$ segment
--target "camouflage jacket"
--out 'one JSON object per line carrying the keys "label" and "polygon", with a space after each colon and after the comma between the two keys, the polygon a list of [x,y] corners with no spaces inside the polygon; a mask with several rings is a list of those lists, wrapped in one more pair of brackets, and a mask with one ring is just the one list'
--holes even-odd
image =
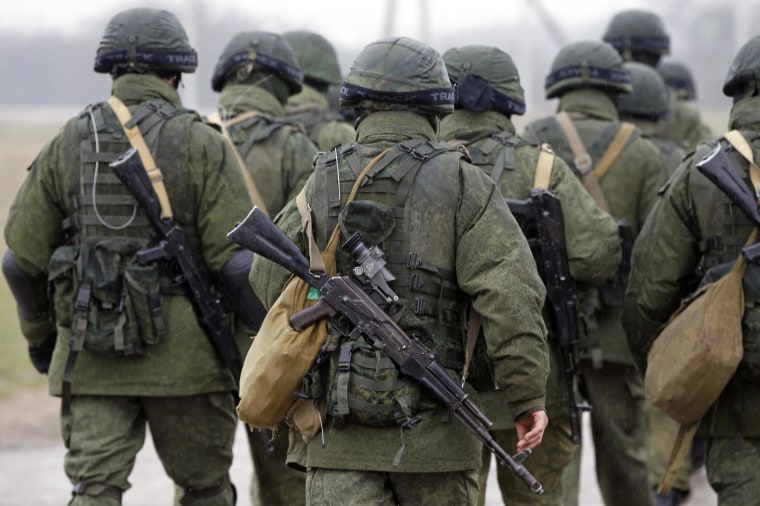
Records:
{"label": "camouflage jacket", "polygon": [[303,84],[301,92],[288,98],[285,108],[286,114],[289,118],[298,122],[304,127],[309,137],[320,151],[328,151],[338,145],[352,143],[355,139],[355,132],[352,126],[336,111],[330,108],[326,97],[307,84]]}
{"label": "camouflage jacket", "polygon": [[696,148],[700,142],[710,139],[713,135],[709,128],[703,121],[698,110],[688,101],[678,98],[676,93],[671,93],[672,97],[671,101],[673,114],[666,122],[668,126],[667,130],[669,139],[684,147],[685,151],[690,151]]}
{"label": "camouflage jacket", "polygon": [[[660,192],[656,206],[638,238],[633,252],[633,268],[626,293],[623,320],[631,349],[641,370],[645,370],[647,352],[660,327],[667,321],[694,284],[688,281],[700,276],[703,270],[723,266],[724,273],[737,257],[752,228],[749,221],[727,196],[696,169],[695,165],[707,155],[715,144],[714,140],[700,144],[696,151],[685,159],[666,186]],[[760,312],[760,268],[750,263],[744,278],[745,311],[742,326],[744,333],[744,357],[735,376],[703,419],[699,432],[728,438],[739,433],[749,437],[760,437],[760,426],[756,421],[760,413]],[[729,129],[738,129],[752,146],[755,159],[760,155],[760,98],[749,98],[736,103],[731,112]],[[734,151],[728,154],[737,171],[749,185],[748,162]]]}
{"label": "camouflage jacket", "polygon": [[[199,239],[199,253],[212,273],[216,273],[239,248],[226,237],[226,233],[251,206],[231,150],[216,130],[198,120],[193,122],[187,132],[173,132],[168,126],[158,139],[172,139],[164,144],[159,143],[153,152],[157,165],[162,171],[176,222]],[[233,381],[222,367],[204,332],[198,324],[189,299],[181,294],[161,296],[168,332],[157,344],[145,347],[145,356],[127,358],[102,356],[84,350],[79,354],[72,382],[72,393],[91,395],[148,395],[177,396],[234,389]],[[77,118],[72,118],[42,150],[32,164],[11,208],[5,230],[5,239],[20,267],[36,279],[40,286],[39,293],[44,294],[48,275],[48,262],[55,251],[67,243],[61,228],[71,196],[67,194],[71,178],[79,175],[80,141]],[[176,91],[164,81],[155,77],[128,74],[115,80],[112,92],[128,106],[134,106],[146,100],[160,98],[179,106],[180,98]],[[49,374],[50,392],[60,395],[63,374],[69,351],[70,328],[58,325],[56,345]],[[40,322],[22,322],[22,331],[32,345],[39,344],[42,327],[48,324],[46,319]],[[175,140],[176,135],[189,135],[188,139]],[[40,301],[41,307],[47,307],[47,301]]]}
{"label": "camouflage jacket", "polygon": [[[576,282],[583,286],[598,286],[614,273],[621,257],[616,224],[610,215],[599,208],[577,178],[561,158],[555,156],[548,188],[561,199],[567,255],[570,272]],[[510,199],[525,199],[529,197],[533,186],[540,148],[516,135],[514,126],[508,117],[498,112],[476,113],[458,110],[442,119],[439,137],[443,140],[464,145],[471,154],[473,163],[485,170],[489,174],[493,174],[492,162],[485,164],[481,152],[487,151],[489,160],[504,160],[504,168],[501,172],[498,183],[504,197]],[[551,346],[551,371],[547,388],[547,411],[551,419],[566,415],[565,391],[562,385],[561,369],[555,346]],[[497,409],[499,397],[505,395],[500,390],[487,393],[479,392],[488,413],[498,430],[513,425],[512,417],[506,416],[503,409]],[[551,321],[546,321],[549,332],[549,344],[553,343]]]}
{"label": "camouflage jacket", "polygon": [[[463,160],[459,154],[440,144],[445,152],[420,165],[408,196],[409,238],[422,261],[455,274],[455,291],[472,301],[473,306],[482,316],[488,350],[495,365],[495,379],[506,394],[504,402],[513,417],[543,407],[548,364],[545,326],[540,312],[545,293],[526,241],[497,187],[481,170]],[[394,457],[402,444],[398,426],[374,427],[349,423],[342,429],[334,428],[331,416],[325,422],[323,432],[309,443],[303,465],[311,467],[399,472],[434,472],[473,469],[479,466],[481,445],[461,424],[445,416],[446,410],[439,407],[424,413],[420,424],[402,434],[407,450],[399,466],[393,466]],[[376,112],[365,118],[358,127],[359,153],[364,153],[360,165],[365,165],[377,154],[406,140],[421,139],[434,144],[435,132],[427,118],[408,112]],[[285,270],[258,256],[251,270],[251,284],[266,306],[271,306],[289,275]],[[327,235],[326,216],[316,211],[325,207],[330,188],[316,187],[314,175],[305,185],[307,198],[314,210],[314,236],[322,238]],[[290,203],[277,218],[277,225],[306,252],[307,240],[301,229],[301,219],[294,203]],[[378,178],[390,176],[409,155],[405,155],[381,169],[364,187],[372,192]],[[339,166],[340,179],[357,177],[342,156]],[[407,258],[411,252],[397,251],[384,245],[387,258]],[[391,271],[399,279],[408,275],[389,263]],[[407,297],[408,287],[395,287],[402,299]],[[339,258],[338,271],[345,271],[351,266]],[[458,347],[463,347],[465,332],[461,330]],[[448,197],[430,202],[430,195]],[[343,146],[337,153],[350,150],[350,146]],[[375,193],[368,193],[366,197],[375,201]],[[348,196],[342,191],[342,203]]]}
{"label": "camouflage jacket", "polygon": [[228,128],[231,139],[238,149],[257,187],[267,209],[268,214],[273,217],[283,208],[285,204],[296,196],[312,171],[312,161],[318,150],[296,122],[286,119],[283,107],[271,93],[259,87],[243,84],[232,84],[224,87],[220,95],[218,107],[222,120],[234,120],[244,114],[256,112],[251,117],[236,123]]}
{"label": "camouflage jacket", "polygon": [[[650,142],[638,135],[633,135],[599,183],[610,209],[610,213],[616,218],[623,219],[632,227],[634,234],[638,233],[655,201],[657,190],[664,184],[666,171],[659,150]],[[558,110],[567,112],[571,117],[587,150],[591,151],[591,146],[601,134],[610,135],[608,128],[612,123],[618,121],[618,114],[614,103],[605,93],[592,89],[569,91],[561,97]],[[588,348],[596,347],[595,340],[601,346],[602,360],[628,364],[633,364],[620,321],[621,307],[617,305],[597,308],[596,321],[587,320]],[[524,136],[534,142],[544,142],[554,138],[550,143],[555,151],[570,167],[574,167],[574,156],[558,126],[553,120],[540,119],[528,124]],[[599,328],[593,329],[595,323]]]}

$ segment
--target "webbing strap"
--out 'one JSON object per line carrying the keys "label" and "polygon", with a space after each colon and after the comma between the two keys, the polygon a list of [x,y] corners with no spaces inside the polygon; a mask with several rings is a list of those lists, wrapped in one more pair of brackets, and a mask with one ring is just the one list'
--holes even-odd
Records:
{"label": "webbing strap", "polygon": [[[750,166],[749,173],[752,184],[755,190],[755,195],[760,205],[760,170],[754,160],[752,149],[750,145],[738,130],[733,130],[726,133],[724,137],[736,150],[741,155],[749,162]],[[758,228],[754,227],[746,245],[754,244],[757,240],[759,235]],[[744,262],[744,256],[740,255],[737,263]]]}
{"label": "webbing strap", "polygon": [[555,156],[549,144],[543,143],[541,147],[537,162],[534,180],[533,188],[538,188],[548,190],[552,168]]}
{"label": "webbing strap", "polygon": [[587,152],[571,118],[567,112],[562,111],[555,116],[567,139],[573,153],[575,157],[574,160],[575,169],[579,172],[582,178],[582,183],[600,208],[609,212],[609,207],[593,170],[593,164],[590,156]]}
{"label": "webbing strap", "polygon": [[621,126],[609,146],[600,159],[594,170],[597,180],[601,181],[613,162],[615,161],[633,133],[636,127],[630,123],[623,122]]}
{"label": "webbing strap", "polygon": [[[243,120],[256,115],[257,111],[251,111],[223,123],[219,113],[214,113],[207,117],[208,121],[220,127],[222,135],[231,148],[235,157],[240,172],[244,179],[249,196],[254,204],[258,207],[269,217],[269,214],[262,197],[253,179],[249,173],[245,162],[242,158],[237,148],[229,135],[228,126],[231,126]],[[240,120],[240,116],[246,116]]]}
{"label": "webbing strap", "polygon": [[120,122],[132,146],[136,149],[150,180],[161,205],[161,215],[163,219],[172,219],[173,215],[168,195],[163,180],[163,176],[159,168],[156,166],[155,161],[137,125],[129,127],[127,125],[132,116],[129,110],[120,99],[112,95],[108,100],[108,104],[110,105]]}
{"label": "webbing strap", "polygon": [[319,272],[323,273],[327,271],[324,261],[314,238],[311,219],[311,210],[306,199],[305,188],[299,192],[296,198],[296,202],[299,213],[301,217],[301,225],[307,236],[309,245],[310,272],[314,273]]}

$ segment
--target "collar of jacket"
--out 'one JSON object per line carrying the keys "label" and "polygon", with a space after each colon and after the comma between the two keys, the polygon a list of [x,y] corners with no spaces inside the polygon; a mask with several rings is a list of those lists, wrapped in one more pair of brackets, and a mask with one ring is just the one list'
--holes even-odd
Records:
{"label": "collar of jacket", "polygon": [[505,131],[515,135],[516,130],[510,119],[505,115],[499,112],[494,111],[480,112],[475,112],[464,110],[456,110],[456,111],[444,117],[441,121],[441,126],[439,138],[445,141],[457,139],[466,141],[480,137],[486,134]]}
{"label": "collar of jacket", "polygon": [[149,74],[125,74],[114,81],[112,87],[112,94],[118,98],[127,105],[134,105],[149,100],[159,98],[166,100],[176,107],[181,107],[181,101],[178,93],[171,85],[164,80],[156,76]]}
{"label": "collar of jacket", "polygon": [[558,111],[564,111],[568,113],[572,116],[584,116],[591,119],[596,119],[608,121],[616,121],[619,117],[616,105],[608,94],[596,89],[590,88],[584,88],[570,91],[564,94],[560,99]]}
{"label": "collar of jacket", "polygon": [[276,117],[285,117],[285,112],[284,108],[273,94],[257,86],[249,84],[229,84],[224,87],[220,94],[218,108],[220,114],[222,118],[228,119],[245,112],[256,111]]}
{"label": "collar of jacket", "polygon": [[437,133],[427,117],[407,111],[381,111],[371,113],[360,122],[357,128],[357,140],[358,144],[390,143],[394,144],[410,139],[419,139],[435,141],[437,137]]}
{"label": "collar of jacket", "polygon": [[302,91],[295,95],[290,96],[285,107],[286,112],[290,107],[297,107],[307,105],[312,105],[314,108],[327,109],[329,106],[327,98],[321,93],[314,88],[304,83],[302,86]]}
{"label": "collar of jacket", "polygon": [[738,101],[731,109],[729,117],[729,130],[735,129],[760,131],[760,97],[751,97]]}

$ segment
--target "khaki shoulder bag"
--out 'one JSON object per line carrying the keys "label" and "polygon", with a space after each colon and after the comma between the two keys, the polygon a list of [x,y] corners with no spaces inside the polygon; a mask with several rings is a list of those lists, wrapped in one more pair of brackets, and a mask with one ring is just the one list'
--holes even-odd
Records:
{"label": "khaki shoulder bag", "polygon": [[[295,330],[290,323],[291,317],[315,303],[318,298],[308,283],[300,278],[294,276],[289,279],[280,295],[269,310],[245,358],[240,380],[240,401],[237,407],[238,417],[250,426],[257,428],[273,428],[288,413],[299,398],[296,394],[304,377],[311,368],[327,336],[327,320],[322,320],[300,331]],[[309,240],[310,269],[314,272],[325,272],[330,275],[336,274],[336,255],[340,238],[340,228],[335,226],[324,253],[320,253],[313,236],[310,211],[303,190],[296,199],[303,228]],[[388,150],[381,153],[368,164],[359,176],[348,198],[348,203],[354,199],[365,176]]]}

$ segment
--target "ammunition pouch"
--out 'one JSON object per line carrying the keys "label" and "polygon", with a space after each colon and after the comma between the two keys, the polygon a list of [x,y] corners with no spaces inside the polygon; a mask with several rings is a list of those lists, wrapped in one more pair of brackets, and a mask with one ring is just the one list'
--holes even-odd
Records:
{"label": "ammunition pouch", "polygon": [[58,248],[50,259],[48,280],[52,303],[57,325],[72,329],[72,351],[86,349],[94,353],[115,356],[141,355],[144,345],[155,345],[167,331],[160,296],[160,267],[158,263],[142,266],[134,260],[135,254],[145,246],[145,241],[131,238],[88,238],[78,245],[69,245]]}

